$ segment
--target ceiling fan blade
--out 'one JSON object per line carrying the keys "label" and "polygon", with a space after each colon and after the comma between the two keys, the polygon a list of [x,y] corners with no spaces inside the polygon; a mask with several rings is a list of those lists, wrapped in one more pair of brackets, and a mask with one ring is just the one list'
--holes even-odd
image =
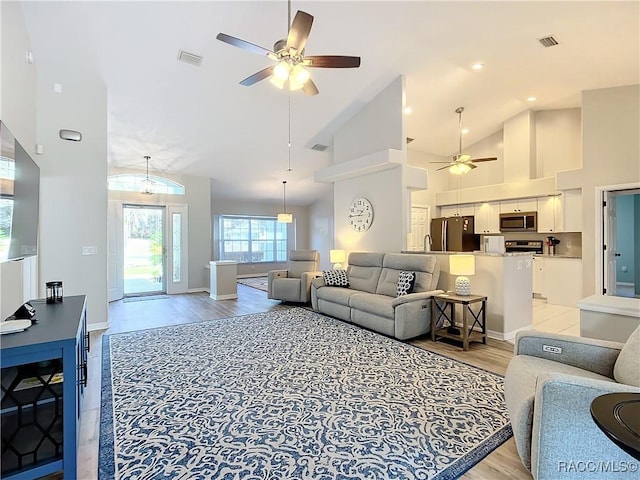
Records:
{"label": "ceiling fan blade", "polygon": [[265,48],[251,43],[246,41],[223,33],[219,33],[216,38],[221,41],[227,43],[231,45],[260,55],[264,55],[268,56],[275,55],[275,53]]}
{"label": "ceiling fan blade", "polygon": [[297,11],[289,31],[287,39],[286,48],[288,50],[292,48],[301,53],[305,47],[312,25],[314,17],[307,13],[302,11]]}
{"label": "ceiling fan blade", "polygon": [[489,157],[485,158],[473,159],[472,160],[473,163],[480,162],[496,161],[497,159],[497,157]]}
{"label": "ceiling fan blade", "polygon": [[313,96],[319,93],[319,91],[313,80],[309,78],[305,83],[302,88],[303,92],[307,95],[309,96]]}
{"label": "ceiling fan blade", "polygon": [[449,165],[436,169],[436,171],[438,171],[450,168],[453,164],[449,164]]}
{"label": "ceiling fan blade", "polygon": [[452,158],[454,163],[464,163],[468,162],[471,158],[471,155],[467,154],[457,154],[459,155],[454,155]]}
{"label": "ceiling fan blade", "polygon": [[308,56],[304,57],[303,64],[308,67],[321,68],[356,68],[360,66],[361,57],[348,56],[326,55],[320,55],[318,56]]}
{"label": "ceiling fan blade", "polygon": [[246,86],[250,86],[258,82],[267,78],[273,74],[273,70],[275,66],[271,66],[257,72],[241,81],[240,84]]}

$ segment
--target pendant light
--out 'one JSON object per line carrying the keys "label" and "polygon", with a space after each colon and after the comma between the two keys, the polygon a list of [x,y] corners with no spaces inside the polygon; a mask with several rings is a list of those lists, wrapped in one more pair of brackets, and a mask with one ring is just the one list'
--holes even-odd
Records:
{"label": "pendant light", "polygon": [[282,223],[292,223],[292,214],[290,213],[286,213],[286,185],[287,181],[283,179],[282,184],[283,182],[283,213],[278,213],[277,218],[277,222]]}
{"label": "pendant light", "polygon": [[142,184],[141,193],[145,195],[153,195],[155,192],[155,182],[149,178],[149,164],[150,156],[143,156],[146,160],[146,178],[140,183]]}

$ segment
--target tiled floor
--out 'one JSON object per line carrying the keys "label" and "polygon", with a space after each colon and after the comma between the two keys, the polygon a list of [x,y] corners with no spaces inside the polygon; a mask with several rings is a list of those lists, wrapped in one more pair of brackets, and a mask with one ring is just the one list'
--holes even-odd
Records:
{"label": "tiled floor", "polygon": [[533,299],[533,322],[535,330],[554,333],[558,333],[576,336],[580,336],[580,312],[578,308],[547,304],[546,300],[538,299]]}

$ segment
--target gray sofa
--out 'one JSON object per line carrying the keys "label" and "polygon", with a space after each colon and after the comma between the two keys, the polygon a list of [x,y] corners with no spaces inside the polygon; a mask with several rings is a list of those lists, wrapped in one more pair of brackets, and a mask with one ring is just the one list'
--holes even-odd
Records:
{"label": "gray sofa", "polygon": [[640,393],[640,327],[631,336],[625,344],[615,342],[532,331],[518,333],[516,337],[515,355],[510,362],[505,377],[505,398],[512,425],[517,450],[525,467],[530,470],[535,480],[550,479],[638,479],[638,472],[624,466],[638,466],[637,462],[609,439],[598,427],[591,416],[590,405],[595,398],[608,393],[621,392]]}
{"label": "gray sofa", "polygon": [[[313,279],[311,287],[311,300],[313,309],[320,312],[376,331],[403,340],[430,332],[430,317],[431,295],[443,292],[435,289],[438,282],[440,270],[436,257],[430,255],[370,252],[354,252],[349,255],[347,272],[350,284],[348,288],[325,285],[323,277]],[[401,270],[416,272],[416,282],[412,293],[396,298],[396,287]]]}

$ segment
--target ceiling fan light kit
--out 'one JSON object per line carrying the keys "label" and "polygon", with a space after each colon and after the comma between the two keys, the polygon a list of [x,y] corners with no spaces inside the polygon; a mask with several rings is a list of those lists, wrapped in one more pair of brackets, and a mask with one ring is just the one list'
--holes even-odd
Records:
{"label": "ceiling fan light kit", "polygon": [[286,39],[282,39],[275,42],[273,51],[246,41],[220,32],[216,38],[221,41],[245,50],[266,56],[278,64],[268,67],[242,80],[240,84],[244,86],[250,86],[260,81],[270,77],[270,82],[282,90],[287,84],[290,91],[302,90],[306,95],[315,95],[319,92],[311,77],[308,68],[356,68],[360,66],[360,57],[327,55],[305,57],[304,50],[312,25],[314,17],[303,11],[298,11],[291,23],[291,2],[288,1],[288,34]]}

